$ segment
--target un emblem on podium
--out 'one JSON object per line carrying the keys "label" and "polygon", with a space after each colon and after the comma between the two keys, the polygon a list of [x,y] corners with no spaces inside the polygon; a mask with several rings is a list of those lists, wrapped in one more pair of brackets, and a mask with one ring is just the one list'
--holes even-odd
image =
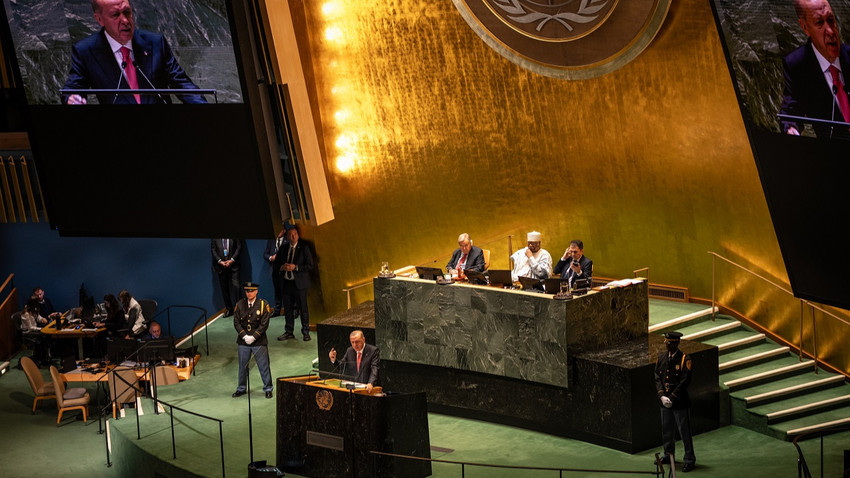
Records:
{"label": "un emblem on podium", "polygon": [[648,46],[662,25],[672,0],[453,0],[455,6],[476,34],[501,55],[520,66],[545,76],[573,80],[597,77],[621,67],[631,61]]}
{"label": "un emblem on podium", "polygon": [[330,391],[326,390],[319,390],[316,394],[316,403],[319,408],[323,410],[329,411],[333,406],[333,396]]}

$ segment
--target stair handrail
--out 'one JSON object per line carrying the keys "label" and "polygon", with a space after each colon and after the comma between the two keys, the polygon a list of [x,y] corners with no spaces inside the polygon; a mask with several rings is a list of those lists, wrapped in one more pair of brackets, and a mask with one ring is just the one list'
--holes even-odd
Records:
{"label": "stair handrail", "polygon": [[824,447],[823,438],[826,433],[833,433],[841,431],[850,430],[850,425],[846,424],[841,424],[819,430],[815,430],[797,435],[792,442],[796,449],[798,456],[797,460],[798,468],[798,478],[812,478],[812,475],[804,456],[802,450],[798,444],[798,441],[811,435],[818,434],[820,438],[820,452],[821,476],[823,476],[823,465]]}
{"label": "stair handrail", "polygon": [[[809,306],[811,311],[812,323],[812,332],[814,371],[818,374],[817,332],[814,311],[815,309],[849,326],[850,322],[810,301],[799,298],[801,309],[800,315],[799,352],[799,360],[803,361],[803,330],[804,324],[805,306]],[[793,297],[795,296],[792,291],[749,269],[713,251],[707,251],[712,257],[712,296],[711,300],[712,310],[712,321],[716,320],[717,309],[716,292],[716,259],[720,259],[761,280],[771,285],[775,288]]]}

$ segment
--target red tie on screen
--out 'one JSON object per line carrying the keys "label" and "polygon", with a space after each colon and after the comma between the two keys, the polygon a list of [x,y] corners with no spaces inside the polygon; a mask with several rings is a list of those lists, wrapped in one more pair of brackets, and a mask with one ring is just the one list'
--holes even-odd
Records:
{"label": "red tie on screen", "polygon": [[361,361],[362,352],[358,352],[357,357],[357,372],[359,373]]}
{"label": "red tie on screen", "polygon": [[850,118],[850,101],[849,101],[843,85],[839,77],[839,70],[834,65],[830,65],[829,70],[832,76],[833,81],[833,85],[837,87],[836,95],[839,107],[846,123]]}
{"label": "red tie on screen", "polygon": [[[138,84],[137,77],[134,65],[132,60],[130,56],[130,50],[126,47],[121,46],[120,50],[122,55],[123,61],[126,65],[126,68],[124,70],[129,86],[133,89],[138,89]],[[139,94],[134,94],[137,103],[141,103]]]}

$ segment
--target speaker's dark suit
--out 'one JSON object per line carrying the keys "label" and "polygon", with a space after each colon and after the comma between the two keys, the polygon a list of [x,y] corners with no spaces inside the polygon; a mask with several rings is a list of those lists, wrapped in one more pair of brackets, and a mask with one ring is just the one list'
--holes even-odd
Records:
{"label": "speaker's dark suit", "polygon": [[[483,272],[485,267],[485,262],[482,249],[473,245],[471,248],[466,260],[464,270],[472,270],[478,272]],[[457,248],[454,252],[445,269],[456,269],[459,261],[462,256],[462,252],[460,248]]]}
{"label": "speaker's dark suit", "polygon": [[580,279],[592,279],[593,262],[587,256],[581,255],[583,256],[579,259],[579,263],[582,273],[580,276],[575,274],[570,266],[573,258],[568,258],[568,260],[559,260],[553,270],[553,274],[560,274],[560,277],[564,279],[569,279],[570,286],[574,284],[575,280]]}
{"label": "speaker's dark suit", "polygon": [[[118,64],[107,40],[105,30],[100,31],[76,43],[72,48],[71,66],[68,78],[64,86],[67,89],[126,89],[130,87]],[[159,88],[198,89],[174,57],[166,39],[161,34],[135,29],[132,42],[134,62],[141,72],[136,74],[139,89]],[[136,104],[133,95],[113,95],[97,95],[100,104]],[[141,104],[171,103],[169,95],[141,95]],[[207,103],[201,95],[181,95],[177,97],[185,103]],[[68,100],[64,97],[63,103]]]}
{"label": "speaker's dark suit", "polygon": [[342,359],[332,364],[345,378],[360,383],[371,383],[373,386],[378,384],[378,379],[380,360],[380,353],[378,347],[365,343],[364,347],[359,370],[357,367],[357,353],[352,347],[348,347]]}
{"label": "speaker's dark suit", "polygon": [[[305,336],[309,336],[309,315],[307,301],[307,291],[310,285],[310,274],[314,266],[313,257],[309,247],[303,240],[299,240],[296,244],[290,260],[290,250],[291,244],[284,244],[278,251],[275,262],[275,266],[280,272],[282,296],[282,306],[284,310],[285,322],[285,333],[293,334],[294,329],[294,304],[298,303],[300,307],[301,333]],[[292,271],[291,278],[282,268],[287,262],[296,265],[296,270]]]}
{"label": "speaker's dark suit", "polygon": [[[815,55],[810,39],[806,44],[794,50],[783,59],[784,77],[784,97],[779,113],[838,121],[845,121]],[[850,47],[842,44],[839,57],[845,84],[850,80]],[[788,121],[783,121],[781,125],[782,131],[785,132],[793,125],[801,133],[805,124]],[[818,136],[829,136],[830,127],[814,126],[815,131]]]}

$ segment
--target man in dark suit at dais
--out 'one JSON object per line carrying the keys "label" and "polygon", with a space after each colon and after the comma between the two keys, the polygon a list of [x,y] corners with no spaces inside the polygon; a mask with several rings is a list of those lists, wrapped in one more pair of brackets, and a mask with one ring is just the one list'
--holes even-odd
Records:
{"label": "man in dark suit at dais", "polygon": [[[129,0],[91,0],[95,19],[102,28],[96,33],[76,43],[72,48],[71,68],[63,89],[198,89],[176,60],[167,41],[161,34],[135,29],[134,15]],[[102,104],[147,104],[170,103],[169,95],[147,94],[122,95],[112,94],[98,94],[98,101]],[[185,103],[203,104],[207,101],[200,95],[177,95]],[[68,104],[86,104],[86,97],[73,93],[62,100]]]}

